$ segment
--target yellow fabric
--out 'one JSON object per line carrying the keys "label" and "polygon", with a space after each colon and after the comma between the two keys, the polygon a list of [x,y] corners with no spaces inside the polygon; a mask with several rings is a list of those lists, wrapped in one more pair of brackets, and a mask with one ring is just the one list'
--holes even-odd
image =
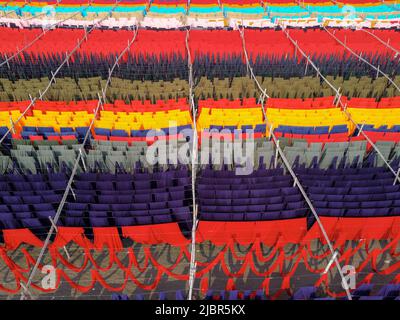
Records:
{"label": "yellow fabric", "polygon": [[266,112],[269,123],[273,124],[274,128],[276,128],[280,125],[297,126],[328,126],[331,128],[336,125],[341,125],[345,124],[349,127],[351,132],[353,130],[353,126],[340,109],[336,108],[307,110],[301,109],[288,109],[268,108]]}
{"label": "yellow fabric", "polygon": [[[99,118],[95,120],[94,127],[108,129],[121,129],[130,132],[130,130],[151,129],[159,129],[169,127],[191,124],[192,120],[189,111],[171,110],[169,111],[145,112],[122,112],[100,111]],[[43,127],[53,127],[58,133],[61,127],[80,127],[89,126],[93,118],[93,114],[86,111],[78,111],[74,112],[70,111],[65,112],[33,110],[32,115],[23,117],[18,123],[18,127],[26,126]],[[15,121],[20,117],[21,113],[19,110],[10,112],[6,111],[0,111],[0,126],[4,126],[11,127],[10,117]]]}
{"label": "yellow fabric", "polygon": [[376,109],[368,108],[370,109],[364,108],[347,108],[347,110],[351,115],[352,119],[359,124],[371,124],[377,127],[387,125],[389,129],[390,127],[400,124],[400,108],[384,108]]}
{"label": "yellow fabric", "polygon": [[255,125],[264,123],[261,109],[255,108],[230,109],[216,108],[212,108],[202,107],[197,123],[198,129],[202,130],[208,128],[212,125],[229,126],[234,126],[251,125],[255,126]]}
{"label": "yellow fabric", "polygon": [[146,112],[141,113],[139,112],[122,112],[100,111],[100,119],[95,121],[95,127],[109,129],[120,129],[128,131],[132,130],[149,129],[158,129],[191,124],[192,120],[189,111],[172,110],[168,111]]}
{"label": "yellow fabric", "polygon": [[[146,112],[124,112],[100,111],[99,116],[95,123],[95,127],[107,129],[117,129],[125,131],[147,129],[155,129],[192,124],[190,111],[170,110],[168,111]],[[276,129],[279,125],[300,126],[327,126],[331,128],[336,125],[347,124],[350,133],[354,130],[354,126],[340,109],[333,108],[325,109],[310,109],[312,110],[267,108],[266,112],[269,123]],[[197,120],[197,126],[199,130],[204,130],[212,125],[229,126],[255,125],[264,123],[262,112],[259,108],[246,108],[236,109],[203,107]],[[57,132],[62,127],[82,127],[89,126],[94,114],[86,111],[64,111],[66,112],[33,110],[32,115],[23,117],[16,127],[28,126],[43,127],[54,127]],[[348,107],[347,110],[351,115],[354,121],[359,124],[371,124],[377,127],[385,125],[389,127],[400,124],[400,108],[377,109],[369,108],[354,108]],[[11,118],[14,123],[21,115],[20,109],[10,111],[0,111],[0,126],[11,127]]]}

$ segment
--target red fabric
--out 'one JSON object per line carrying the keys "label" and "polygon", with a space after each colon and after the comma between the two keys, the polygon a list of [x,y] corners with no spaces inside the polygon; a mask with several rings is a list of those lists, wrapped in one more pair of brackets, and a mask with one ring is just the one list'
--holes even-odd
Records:
{"label": "red fabric", "polygon": [[[85,237],[84,233],[84,229],[81,227],[58,227],[58,231],[55,238],[53,242],[49,247],[52,257],[53,265],[56,266],[57,264],[57,260],[60,260],[62,264],[71,270],[75,272],[79,272],[83,271],[86,267],[89,260],[89,250],[92,246],[91,242]],[[79,246],[84,249],[84,260],[81,266],[77,266],[65,259],[59,252],[61,248],[67,245],[72,242],[76,243]]]}
{"label": "red fabric", "polygon": [[161,272],[166,274],[170,277],[172,277],[176,279],[184,281],[184,280],[188,280],[189,276],[187,273],[182,274],[174,272],[173,270],[179,265],[181,261],[183,256],[181,251],[180,253],[175,261],[172,266],[167,267],[157,261],[152,255],[149,247],[144,247],[144,250],[149,259],[154,266]]}
{"label": "red fabric", "polygon": [[209,287],[209,281],[208,277],[205,277],[205,276],[201,278],[200,283],[200,290],[203,295],[206,295],[207,292]]}
{"label": "red fabric", "polygon": [[[104,111],[123,112],[144,112],[167,111],[172,110],[189,111],[189,105],[185,98],[176,100],[175,99],[163,100],[158,100],[154,103],[148,100],[143,102],[140,100],[132,100],[130,104],[126,104],[125,102],[117,100],[104,106]],[[35,110],[39,110],[45,113],[48,111],[54,111],[58,112],[69,111],[75,112],[80,111],[85,111],[89,113],[93,113],[97,105],[97,100],[89,100],[87,101],[72,101],[68,102],[64,101],[37,101],[30,109],[30,111]],[[16,102],[8,102],[5,104],[0,104],[0,111],[10,111],[15,110],[24,111],[31,101],[26,100],[24,101]],[[235,100],[234,104],[241,104],[240,100]],[[260,108],[259,104],[258,106],[253,106]]]}
{"label": "red fabric", "polygon": [[66,136],[61,136],[61,139],[64,140],[76,140],[76,136],[72,135],[64,135]]}
{"label": "red fabric", "polygon": [[[307,244],[313,239],[319,239],[323,242],[326,242],[317,223],[316,222],[307,233],[305,217],[296,219],[269,221],[237,222],[200,221],[197,232],[197,242],[210,241],[216,245],[229,245],[233,243],[244,245],[254,244],[254,248],[258,248],[260,242],[270,246],[276,246],[280,247],[286,244],[293,244],[300,243]],[[341,244],[346,240],[398,239],[400,231],[400,217],[349,218],[321,217],[320,219],[330,240]],[[163,224],[121,227],[123,236],[130,238],[136,242],[144,244],[158,244],[165,243],[178,246],[185,246],[191,242],[183,236],[177,223],[167,223]],[[77,227],[58,227],[58,232],[56,238],[50,246],[56,248],[60,248],[72,241],[83,247],[92,247],[91,242],[85,237],[83,228]],[[4,241],[7,249],[13,250],[23,243],[41,247],[43,243],[28,229],[3,229]],[[105,247],[122,250],[122,244],[117,227],[105,227],[103,228],[93,228],[94,236],[93,248],[100,250]],[[258,252],[258,256],[262,255]]]}
{"label": "red fabric", "polygon": [[233,278],[229,278],[227,281],[227,283],[225,289],[227,291],[231,291],[236,290],[235,282]]}
{"label": "red fabric", "polygon": [[[324,30],[318,29],[293,29],[288,32],[292,38],[296,40],[298,44],[306,54],[310,54],[317,53],[321,55],[329,55],[333,54],[341,57],[345,57],[349,55],[347,50]],[[368,34],[363,32],[356,32],[346,29],[330,29],[330,33],[334,32],[336,37],[357,53],[361,53],[364,55],[385,55],[394,56],[393,52],[383,44]],[[394,37],[391,42],[395,39],[400,39],[400,35],[394,35],[394,32],[386,32],[386,34]],[[248,42],[246,39],[246,45]]]}
{"label": "red fabric", "polygon": [[373,224],[368,222],[367,218],[363,218],[364,221],[360,221],[359,223],[362,230],[361,234],[362,238],[369,239],[367,240],[374,239],[392,239],[398,236],[398,233],[392,233],[393,226],[399,226],[400,222],[400,217],[375,217]]}
{"label": "red fabric", "polygon": [[[318,223],[316,222],[315,222],[306,235],[303,239],[303,244],[308,244],[311,240],[315,239],[319,239],[322,243],[326,243],[325,237],[324,237],[321,229]],[[331,239],[338,220],[338,218],[334,217],[319,217],[320,221],[324,228],[327,235],[329,239]]]}
{"label": "red fabric", "polygon": [[[381,99],[378,105],[379,108],[398,108],[400,103],[400,97],[398,96],[393,97],[381,98]],[[376,29],[375,31],[377,31]]]}
{"label": "red fabric", "polygon": [[378,103],[375,99],[371,98],[350,98],[352,99],[348,100],[347,107],[352,108],[376,108],[378,107]]}
{"label": "red fabric", "polygon": [[396,275],[394,279],[393,278],[393,283],[396,284],[400,284],[400,274]]}
{"label": "red fabric", "polygon": [[253,243],[258,239],[263,243],[271,246],[276,244],[283,245],[287,243],[298,243],[302,238],[306,231],[306,219],[304,218],[297,219],[270,221],[240,222],[227,222],[205,221],[200,221],[198,227],[197,236],[198,242],[210,241],[217,245],[222,245],[233,242],[236,242],[242,245],[247,245]]}
{"label": "red fabric", "polygon": [[30,135],[29,138],[31,141],[39,141],[44,140],[42,136],[40,136]]}
{"label": "red fabric", "polygon": [[28,229],[4,229],[3,232],[5,247],[6,249],[11,250],[15,250],[22,244],[28,244],[37,247],[41,247],[43,246],[43,242],[39,239]]}
{"label": "red fabric", "polygon": [[[170,266],[162,265],[153,254],[149,246],[143,246],[144,261],[139,263],[135,255],[139,254],[128,247],[128,264],[122,264],[114,250],[123,250],[117,228],[94,228],[94,244],[85,237],[83,228],[59,227],[57,235],[50,247],[51,258],[54,265],[62,264],[74,272],[80,272],[87,267],[88,260],[92,262],[91,279],[83,285],[73,281],[61,267],[58,271],[58,285],[62,279],[70,283],[71,287],[82,292],[87,292],[97,283],[111,291],[120,291],[124,289],[128,281],[132,280],[135,284],[145,290],[150,290],[156,288],[163,275],[180,280],[187,280],[189,274],[174,271],[183,259],[187,260],[189,256],[187,248],[189,241],[182,236],[176,223],[152,226],[124,227],[124,235],[144,244],[168,243],[180,246],[180,252]],[[242,277],[249,268],[253,274],[265,278],[261,286],[269,294],[270,275],[277,273],[283,279],[280,288],[271,293],[273,299],[278,298],[284,290],[290,294],[290,282],[300,263],[304,262],[307,270],[314,273],[322,272],[310,266],[310,252],[306,249],[310,239],[323,239],[318,226],[314,225],[306,235],[305,230],[305,219],[292,219],[292,220],[248,222],[239,223],[227,222],[200,222],[198,232],[198,243],[208,240],[220,243],[225,246],[206,263],[198,262],[196,277],[201,279],[200,288],[203,293],[208,290],[208,279],[205,275],[219,265],[222,271],[230,278],[226,285],[226,290],[234,290],[235,278]],[[378,261],[386,251],[390,251],[397,243],[399,239],[400,217],[378,217],[376,218],[325,218],[321,219],[329,236],[341,253],[339,259],[341,264],[349,264],[352,257],[364,247],[367,253],[356,271],[361,272],[370,263],[375,273],[369,273],[361,282],[370,282],[374,274],[390,275],[400,268],[400,262],[395,262],[378,270]],[[5,247],[0,247],[0,255],[14,277],[17,285],[6,287],[0,285],[0,291],[16,292],[20,290],[18,283],[27,281],[26,274],[36,261],[25,248],[20,248],[27,263],[19,265],[12,261],[6,251],[15,251],[23,242],[42,247],[42,242],[26,229],[17,230],[4,230]],[[74,242],[84,249],[85,258],[82,266],[75,266],[64,259],[58,251],[70,242]],[[110,286],[100,273],[111,269],[115,262],[124,274],[123,281],[116,287]],[[143,273],[150,265],[157,269],[157,274],[152,283],[143,283],[132,273],[133,269]],[[110,252],[108,265],[103,267],[96,263],[92,250],[94,248],[101,250],[107,248]],[[374,239],[393,239],[385,248],[370,250],[368,242]],[[237,240],[242,244],[248,244],[249,248],[244,255],[237,252],[234,244]],[[343,247],[344,241],[363,239],[355,248]],[[229,264],[228,254],[241,263],[238,269]],[[284,251],[282,246],[289,243],[301,244],[288,252],[287,246]],[[261,242],[271,247],[266,254],[261,251]],[[324,283],[329,285],[327,276],[323,275],[318,283]],[[330,253],[328,249],[316,259],[326,258]],[[331,295],[343,296],[343,292],[332,292],[327,289]],[[291,266],[288,271],[285,266],[285,261],[291,261]],[[35,290],[46,291],[38,286],[32,286]],[[263,272],[256,269],[263,265]],[[221,232],[223,239],[215,232]]]}
{"label": "red fabric", "polygon": [[[374,218],[339,218],[337,221],[334,232],[333,237],[336,246],[341,246],[345,241],[350,239],[354,240],[361,239],[381,239],[385,237],[385,235],[390,236],[392,239],[395,235],[391,231],[394,224],[398,225],[398,217],[376,217]],[[371,220],[368,219],[373,219],[373,223]]]}
{"label": "red fabric", "polygon": [[191,0],[190,3],[191,7],[193,5],[209,5],[213,4],[214,5],[219,6],[218,0]]}
{"label": "red fabric", "polygon": [[47,139],[47,140],[56,141],[60,142],[61,141],[61,137],[59,136],[49,136]]}
{"label": "red fabric", "polygon": [[75,242],[77,244],[82,247],[89,247],[90,241],[85,237],[84,232],[84,228],[82,227],[65,227],[59,226],[61,227],[57,227],[58,231],[54,240],[50,247],[59,248],[63,247],[71,242]]}
{"label": "red fabric", "polygon": [[22,134],[12,134],[12,139],[15,140],[22,140],[23,139],[21,135]]}
{"label": "red fabric", "polygon": [[165,243],[178,246],[183,246],[188,244],[189,240],[184,237],[181,232],[177,223],[167,223],[165,224],[161,224],[138,226],[134,226],[122,227],[122,233],[124,237],[130,238],[135,241],[144,244],[156,244]]}
{"label": "red fabric", "polygon": [[[400,230],[400,217],[384,217],[362,218],[351,218],[321,217],[320,219],[330,240],[335,241],[337,246],[341,246],[345,240],[352,240],[363,239],[367,240],[378,239],[393,239],[399,236],[398,235]],[[313,239],[319,239],[324,243],[326,243],[318,224],[316,222],[307,233],[303,240],[303,243],[307,243]]]}
{"label": "red fabric", "polygon": [[104,141],[108,140],[108,137],[106,136],[93,134],[93,138],[96,140],[99,140]]}
{"label": "red fabric", "polygon": [[230,109],[240,109],[244,107],[249,108],[253,108],[260,109],[262,104],[258,104],[255,98],[243,98],[243,100],[239,99],[231,100],[223,98],[221,99],[216,100],[209,98],[207,99],[198,101],[199,113],[203,108],[207,108]]}
{"label": "red fabric", "polygon": [[[144,32],[138,33],[136,41],[139,45],[130,47],[131,54],[154,55],[158,56],[162,54],[171,55],[174,53],[186,56],[185,38],[187,32],[176,30],[172,30],[159,32],[154,30],[141,30]],[[126,30],[104,30],[94,29],[88,36],[88,41],[84,41],[81,46],[74,55],[86,55],[93,54],[102,55],[121,52],[125,49],[127,42],[133,38],[133,32]],[[76,45],[78,40],[82,40],[85,35],[84,30],[80,29],[56,29],[47,31],[45,36],[24,51],[28,54],[42,54],[47,55],[60,54],[65,55],[65,52],[70,52]],[[0,38],[3,40],[0,44],[0,51],[6,53],[10,56],[17,51],[17,47],[21,48],[29,39],[33,39],[40,34],[43,30],[30,29],[26,28],[22,29],[12,29],[2,27],[0,30]]]}
{"label": "red fabric", "polygon": [[[267,108],[292,109],[317,109],[336,108],[334,102],[335,96],[328,96],[330,97],[312,98],[308,98],[304,99],[298,98],[297,99],[293,98],[269,98],[267,101]],[[370,99],[374,101],[376,99]]]}
{"label": "red fabric", "polygon": [[101,250],[105,248],[103,247],[107,247],[110,251],[115,251],[113,250],[119,251],[123,249],[122,243],[119,235],[117,227],[95,227],[97,228],[93,228],[94,240],[94,248],[97,250]]}
{"label": "red fabric", "polygon": [[260,1],[256,0],[222,0],[221,3],[229,5],[238,5],[242,6],[251,5],[256,5],[260,6]]}
{"label": "red fabric", "polygon": [[[156,55],[156,57],[178,55],[185,58],[187,53],[185,43],[186,32],[182,30],[143,30],[137,35],[136,44],[130,48],[130,54],[148,56]],[[190,37],[190,45],[193,60],[198,55],[214,54],[214,57],[235,54],[243,57],[242,43],[239,33],[226,30],[191,30]],[[260,55],[265,55],[277,57],[293,57],[296,52],[293,45],[283,32],[270,29],[247,29],[246,34],[246,45],[249,56],[253,59]],[[117,54],[123,51],[128,40],[133,39],[133,32],[129,30],[102,30],[94,29],[88,36],[88,41],[84,41],[81,46],[70,59],[74,60],[78,56]],[[289,32],[306,54],[319,56],[334,55],[344,58],[349,55],[347,50],[324,30],[318,29],[291,29]],[[80,29],[57,28],[49,31],[40,40],[28,47],[25,51],[28,55],[64,55],[75,47],[78,40],[84,39],[84,31]],[[394,53],[382,43],[366,33],[343,29],[338,29],[334,34],[356,52],[366,55],[379,55],[393,57]],[[25,44],[31,41],[40,34],[41,30],[26,28],[22,29],[1,27],[0,32],[0,52],[5,53],[10,56]],[[396,46],[400,41],[400,35],[394,30],[380,30],[376,34],[383,39],[391,39],[390,44]]]}

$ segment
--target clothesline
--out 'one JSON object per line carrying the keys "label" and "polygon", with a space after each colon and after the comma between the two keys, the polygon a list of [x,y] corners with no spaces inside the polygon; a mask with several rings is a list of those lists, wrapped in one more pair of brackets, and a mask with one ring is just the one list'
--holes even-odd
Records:
{"label": "clothesline", "polygon": [[[311,211],[320,228],[323,235],[328,245],[332,255],[334,257],[335,263],[343,283],[347,283],[345,280],[339,261],[336,255],[332,244],[320,219],[312,203],[300,182],[297,176],[292,169],[289,163],[279,145],[279,141],[276,137],[273,131],[270,134],[270,135],[274,142],[277,150],[286,167],[292,176],[295,182],[295,186],[299,188]],[[258,87],[262,90],[260,96],[262,110],[266,124],[267,128],[272,127],[268,120],[264,107],[264,100],[268,97],[265,91],[261,87],[253,73],[252,74],[252,78],[258,83]],[[251,68],[247,54],[245,40],[244,29],[239,29],[242,38],[243,48],[246,58],[247,65]],[[345,289],[347,296],[348,300],[352,300],[352,298],[348,287],[346,285]]]}
{"label": "clothesline", "polygon": [[[78,167],[78,165],[82,158],[82,151],[83,147],[86,143],[89,138],[91,129],[93,126],[98,112],[105,102],[101,98],[99,94],[99,99],[98,104],[95,110],[94,115],[86,134],[81,145],[79,153],[75,163],[65,191],[49,231],[40,253],[32,270],[30,274],[26,285],[24,288],[24,292],[21,296],[21,299],[24,299],[24,293],[29,292],[29,288],[35,275],[49,243],[52,235],[55,230],[56,232],[56,225],[65,203],[68,195]],[[130,47],[136,37],[137,33],[137,28],[132,42],[128,42],[127,50],[125,48],[117,58],[111,70],[113,70],[118,63],[119,59]],[[121,0],[117,0],[111,12],[115,10]],[[110,72],[106,83],[106,87],[110,80],[112,73]],[[86,30],[85,32],[85,38],[80,41],[83,41],[87,37]],[[105,96],[105,92],[103,88],[102,90],[103,96]],[[95,28],[93,26],[89,32]],[[61,69],[61,65],[57,70]],[[50,81],[49,86],[50,88],[51,83]]]}
{"label": "clothesline", "polygon": [[[65,58],[59,66],[55,71],[56,72],[51,71],[51,76],[52,76],[48,84],[45,89],[41,93],[39,90],[39,96],[37,97],[32,98],[32,96],[30,96],[31,100],[31,102],[26,108],[22,114],[15,120],[17,121],[13,121],[13,126],[14,126],[20,121],[36,102],[36,100],[42,100],[42,99],[55,81],[56,81],[56,77],[57,75],[64,65],[68,63],[68,61],[71,57],[80,47],[85,40],[87,40],[87,36],[95,29],[95,25],[88,31],[85,30],[85,36],[79,40],[78,41],[77,45],[67,54]],[[11,132],[11,128],[7,130],[7,131],[0,139],[0,144],[2,144],[5,139],[10,132]],[[108,18],[103,18],[104,21]],[[101,23],[101,19],[99,23]]]}

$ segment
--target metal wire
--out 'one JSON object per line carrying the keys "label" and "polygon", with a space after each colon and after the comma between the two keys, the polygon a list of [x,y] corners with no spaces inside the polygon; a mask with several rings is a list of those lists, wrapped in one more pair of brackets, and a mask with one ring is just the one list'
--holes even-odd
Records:
{"label": "metal wire", "polygon": [[400,54],[400,51],[399,51],[389,44],[390,39],[386,42],[382,39],[376,35],[374,33],[362,28],[363,29],[358,29],[361,31],[366,33],[370,35],[380,42],[388,48],[395,52],[396,54],[395,58],[396,57]]}
{"label": "metal wire", "polygon": [[[51,226],[38,258],[30,274],[27,282],[26,287],[21,295],[21,300],[25,299],[25,293],[28,292],[34,276],[38,268],[46,250],[50,242],[50,238],[55,230],[55,226],[57,222],[67,198],[81,159],[82,153],[80,152],[75,162],[70,178],[55,216],[53,220],[54,222]],[[97,106],[95,110],[94,115],[80,148],[81,149],[83,148],[89,138],[91,130],[97,117],[97,114],[103,105],[103,104],[100,94]],[[117,65],[119,60],[126,51],[127,50],[123,50],[116,60],[114,64]],[[112,11],[117,7],[120,1],[117,1],[113,7]],[[134,38],[135,40],[139,28],[136,28]],[[128,47],[130,47],[133,42],[128,42]],[[112,75],[110,72],[109,79]]]}
{"label": "metal wire", "polygon": [[297,49],[307,60],[310,65],[316,70],[318,74],[331,89],[336,93],[337,103],[341,105],[341,110],[356,127],[358,130],[365,138],[368,142],[382,159],[386,165],[398,181],[400,182],[400,179],[395,170],[393,169],[379,149],[362,129],[362,126],[355,122],[351,116],[351,114],[347,111],[346,107],[341,100],[341,95],[339,90],[335,87],[324,77],[316,66],[310,58],[305,53],[299,46],[297,42],[290,36],[288,31],[284,29],[282,30]]}
{"label": "metal wire", "polygon": [[[74,17],[80,13],[80,11],[74,13],[68,17],[53,24],[44,29],[43,30],[39,35],[26,45],[11,56],[6,58],[7,59],[0,63],[0,67],[1,67],[6,64],[8,65],[10,60],[14,59],[17,56],[35,43],[40,39],[47,33],[48,29],[51,29],[58,26],[64,22]],[[87,6],[91,6],[91,4]]]}
{"label": "metal wire", "polygon": [[189,44],[190,29],[188,29],[186,33],[186,37],[185,41],[188,57],[189,79],[189,102],[192,110],[193,128],[192,160],[192,187],[193,209],[192,236],[191,243],[190,258],[189,291],[187,299],[192,301],[193,287],[195,278],[196,268],[196,255],[196,232],[198,220],[197,217],[197,205],[195,188],[196,184],[196,178],[197,148],[197,144],[198,140],[197,135],[196,118],[197,114],[196,109],[194,102],[193,87],[193,69]]}
{"label": "metal wire", "polygon": [[350,48],[344,43],[340,40],[324,26],[322,26],[325,31],[340,44],[352,54],[368,65],[379,73],[383,76],[400,92],[400,89],[398,85],[385,73],[380,70],[381,69],[375,66],[367,60],[362,57],[360,53],[359,55]]}
{"label": "metal wire", "polygon": [[[343,284],[347,283],[345,279],[338,259],[332,244],[320,219],[312,203],[300,182],[283,152],[279,145],[279,142],[275,135],[273,131],[270,134],[276,146],[277,150],[285,165],[294,180],[296,186],[298,187],[318,224],[324,237],[335,260],[335,263],[341,278]],[[251,70],[250,62],[247,53],[245,41],[244,28],[239,28],[240,35],[241,35],[244,54],[245,54],[246,62]],[[268,128],[270,127],[264,106],[264,101],[266,96],[265,91],[267,90],[261,90],[261,106],[265,121]],[[350,292],[347,286],[344,286],[346,291],[347,296],[349,300],[353,300],[352,299]],[[257,80],[254,76],[254,73],[251,73],[254,80],[260,88],[261,87]]]}
{"label": "metal wire", "polygon": [[[92,28],[88,31],[85,30],[85,36],[79,40],[77,44],[74,48],[65,58],[61,64],[54,73],[51,71],[52,76],[47,86],[44,91],[40,93],[38,98],[31,98],[31,102],[19,117],[13,123],[12,127],[7,130],[0,140],[0,146],[7,136],[18,122],[22,119],[32,106],[34,106],[37,100],[42,100],[42,99],[55,81],[57,74],[68,61],[73,54],[78,50],[83,42],[87,39],[87,35],[91,33],[95,28],[99,24],[110,17],[105,17],[93,24]],[[115,10],[115,5],[114,7],[111,11]]]}
{"label": "metal wire", "polygon": [[[8,15],[13,13],[20,9],[24,8],[28,3],[29,2],[25,2],[24,4],[16,9],[10,11],[6,11],[1,17],[2,18],[6,18]],[[7,4],[3,7],[7,7],[8,6],[8,2]]]}

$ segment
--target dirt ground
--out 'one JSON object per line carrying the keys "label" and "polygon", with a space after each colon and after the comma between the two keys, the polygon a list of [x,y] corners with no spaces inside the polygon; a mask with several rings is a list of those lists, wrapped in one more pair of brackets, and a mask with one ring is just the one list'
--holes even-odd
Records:
{"label": "dirt ground", "polygon": [[[175,299],[177,290],[181,290],[185,297],[188,291],[188,280],[178,280],[164,273],[155,289],[145,290],[137,286],[132,279],[128,279],[123,290],[118,293],[128,294],[129,299],[135,299],[137,294],[141,294],[145,299],[159,299],[159,293],[164,291],[167,299]],[[33,299],[112,299],[112,292],[98,282],[87,292],[81,292],[73,288],[63,277],[58,287],[50,293],[44,293],[31,287],[29,291]],[[321,273],[308,271],[302,259],[289,281],[292,293],[301,287],[312,286],[321,278]],[[181,252],[180,248],[167,245],[154,245],[148,246],[152,256],[157,262],[166,267],[173,265]],[[266,277],[256,275],[248,266],[243,273],[235,279],[236,289],[242,291],[259,289]],[[210,243],[197,244],[196,250],[197,272],[204,268],[203,264],[214,260],[223,248],[215,246]],[[74,282],[87,287],[92,281],[93,271],[97,268],[89,261],[84,269],[79,272],[75,272],[60,262],[57,267],[64,271]],[[208,278],[208,289],[216,291],[225,290],[227,282],[229,278],[224,271],[220,262],[204,275]],[[295,266],[295,259],[285,259],[281,273],[278,267],[273,267],[274,271],[270,274],[269,292],[272,297],[281,287],[283,279],[282,274],[288,274]],[[145,265],[144,245],[133,243],[124,243],[124,249],[116,254],[118,258],[124,266],[128,266],[129,258],[129,248],[133,252],[140,267]],[[235,255],[229,251],[224,254],[224,260],[231,273],[238,272],[242,266],[242,261],[239,257],[244,257],[251,247],[235,245]],[[98,271],[110,287],[119,287],[124,283],[125,273],[115,262],[108,271]],[[22,268],[28,269],[24,250],[35,258],[39,255],[39,249],[27,246],[22,246],[13,252],[8,252],[8,256]],[[133,266],[129,269],[137,280],[144,284],[152,284],[159,270],[150,263],[143,271]],[[4,259],[0,259],[0,284],[7,288],[16,288],[16,279],[13,273],[5,263]],[[372,295],[399,275],[399,270],[387,275],[382,275],[375,272],[372,281],[374,288]],[[72,243],[67,248],[70,258],[69,262],[77,266],[81,266],[85,259],[84,249]],[[339,274],[334,263],[328,272],[329,284],[329,291],[334,292],[343,292]],[[377,264],[378,272],[400,261],[400,256],[392,257],[389,252],[379,255]],[[91,254],[100,268],[106,268],[109,263],[110,254],[108,250],[97,252],[91,249]],[[189,274],[189,259],[184,256],[172,271],[176,274],[185,276]],[[315,270],[324,269],[332,257],[328,254],[324,259],[308,259],[309,266]],[[367,253],[364,247],[353,255],[349,263],[357,268],[365,259]],[[264,263],[258,262],[252,253],[257,271],[264,272],[276,262],[278,253],[269,261]],[[311,249],[314,255],[321,255],[329,249],[314,240],[311,244]],[[369,262],[364,269],[356,274],[357,284],[373,271]],[[0,289],[0,299],[20,299],[22,290],[15,294],[11,294]],[[196,278],[194,285],[194,293],[195,299],[201,299],[205,296],[200,293],[200,278]],[[285,245],[285,257],[287,257],[298,249],[298,245]],[[374,241],[368,250],[383,248],[387,241]],[[44,275],[39,269],[34,278],[33,283],[40,285]],[[290,299],[288,293],[284,290],[276,299]],[[272,248],[264,247],[262,251],[265,258],[272,252]],[[355,248],[357,242],[347,242],[346,249]],[[50,264],[50,254],[46,253],[43,264]],[[320,296],[326,296],[323,284],[320,289]],[[67,258],[66,253],[60,250],[60,254]],[[27,277],[30,273],[26,272],[22,274]]]}

